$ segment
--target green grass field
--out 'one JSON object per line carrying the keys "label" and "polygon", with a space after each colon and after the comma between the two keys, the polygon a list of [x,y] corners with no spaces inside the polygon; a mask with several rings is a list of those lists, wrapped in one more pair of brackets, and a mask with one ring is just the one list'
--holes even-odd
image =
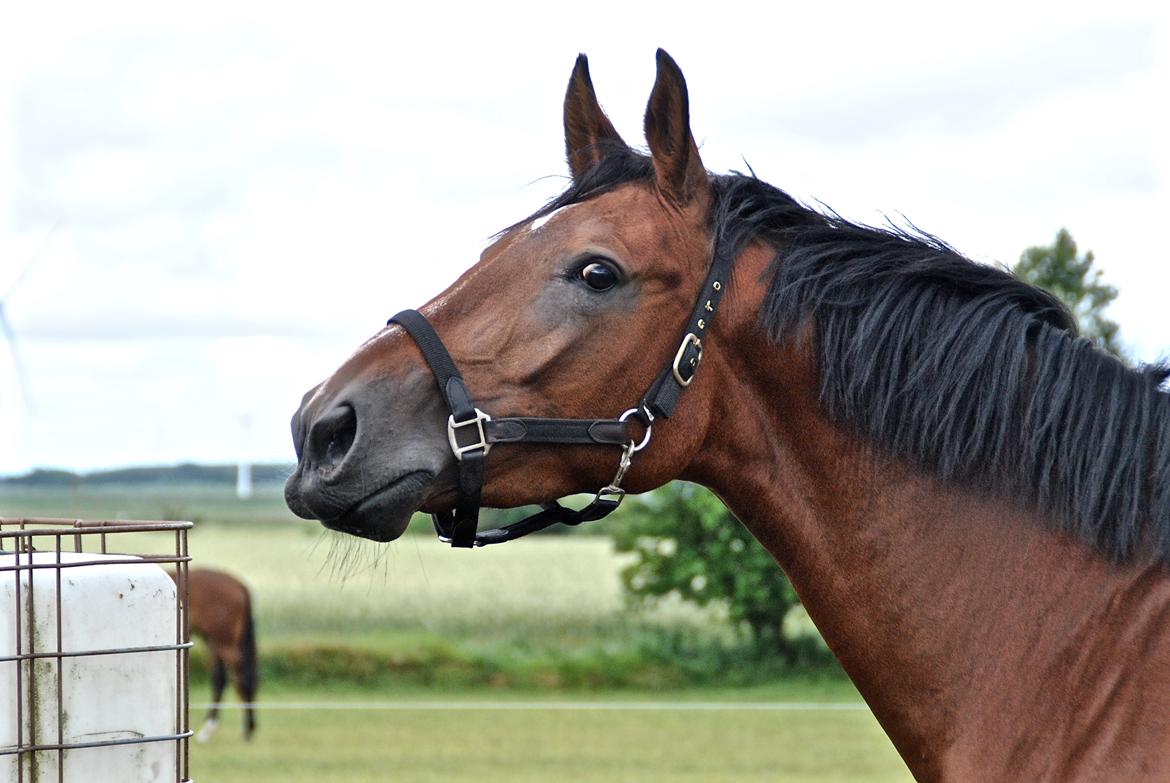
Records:
{"label": "green grass field", "polygon": [[[848,681],[833,672],[792,674],[743,687],[700,685],[668,657],[690,654],[661,648],[649,656],[633,642],[653,629],[720,642],[734,637],[721,612],[668,603],[636,611],[625,605],[618,575],[623,562],[605,536],[540,536],[476,551],[451,550],[428,536],[409,536],[386,546],[329,533],[316,524],[290,520],[272,494],[244,504],[213,488],[115,490],[104,487],[56,497],[28,490],[0,493],[0,514],[97,518],[194,517],[190,546],[194,566],[217,566],[237,574],[252,587],[265,676],[259,699],[275,707],[261,710],[259,737],[248,745],[239,738],[239,712],[228,711],[212,744],[191,744],[194,781],[458,781],[462,780],[689,781],[908,781],[905,766],[865,709],[796,711],[718,710],[597,711],[571,710],[277,709],[292,702],[467,701],[862,702]],[[171,537],[138,536],[124,544],[135,552],[168,551]],[[197,669],[191,696],[193,705],[208,701],[208,685]],[[736,662],[715,660],[695,669],[716,671]],[[246,524],[251,509],[261,522]],[[196,728],[203,710],[191,711]]]}
{"label": "green grass field", "polygon": [[[270,710],[261,712],[262,729],[253,745],[239,740],[237,712],[228,712],[214,743],[192,746],[195,781],[479,781],[909,781],[904,765],[868,711],[759,712],[755,711],[631,712],[461,710],[457,712],[390,709],[350,711]],[[263,641],[284,645],[311,638],[319,643],[343,633],[349,644],[402,648],[452,636],[472,645],[578,647],[604,641],[616,645],[634,622],[719,626],[723,618],[681,606],[662,607],[632,620],[623,602],[617,574],[620,563],[607,538],[541,537],[474,552],[456,551],[427,538],[409,538],[381,549],[306,527],[239,529],[206,525],[191,536],[195,561],[245,572],[256,593]],[[851,685],[843,679],[822,676],[745,689],[682,688],[667,691],[541,690],[489,687],[375,685],[371,690],[275,688],[262,697],[277,702],[379,700],[623,700],[861,702]],[[192,701],[206,700],[205,686],[193,692]]]}
{"label": "green grass field", "polygon": [[[194,781],[265,781],[329,783],[376,781],[605,781],[819,781],[910,781],[910,775],[870,714],[863,710],[764,711],[739,709],[586,710],[574,709],[397,709],[270,709],[259,712],[260,729],[251,744],[240,739],[238,711],[225,711],[219,733],[207,744],[191,743],[191,770]],[[346,702],[385,699],[418,700],[418,695],[334,693],[332,697]],[[273,705],[321,699],[320,691],[275,693]],[[709,700],[734,700],[746,692],[720,691],[705,694]],[[624,694],[619,699],[648,698],[661,702],[673,694]],[[445,694],[445,699],[483,700],[481,694]],[[793,695],[774,687],[772,698],[782,698]],[[589,698],[602,701],[607,694],[593,693]],[[757,699],[762,693],[753,690],[745,695]]]}
{"label": "green grass field", "polygon": [[[338,632],[362,635],[402,629],[500,633],[513,623],[556,630],[583,629],[625,617],[615,558],[607,537],[545,536],[473,552],[452,550],[429,536],[410,535],[387,546],[333,533],[318,524],[293,518],[272,488],[247,501],[237,501],[230,489],[207,487],[83,487],[75,492],[48,492],[42,489],[4,488],[0,496],[0,515],[133,519],[195,519],[196,525],[189,537],[194,566],[221,567],[238,575],[253,588],[260,625],[267,637],[333,637]],[[133,548],[163,550],[171,546],[170,538],[142,536],[133,539]],[[661,616],[671,621],[699,615],[685,607],[665,608]]]}

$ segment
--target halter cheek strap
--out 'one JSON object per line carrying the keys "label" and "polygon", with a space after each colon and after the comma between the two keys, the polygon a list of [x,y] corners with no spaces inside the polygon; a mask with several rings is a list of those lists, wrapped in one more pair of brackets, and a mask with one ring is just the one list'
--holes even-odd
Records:
{"label": "halter cheek strap", "polygon": [[[485,458],[489,448],[482,425],[484,415],[474,406],[469,392],[448,351],[425,317],[413,310],[405,310],[392,317],[389,323],[400,323],[416,342],[431,369],[450,413],[448,432],[459,469],[459,497],[447,532],[454,546],[466,547],[474,544],[482,490]],[[478,430],[479,442],[466,446],[460,447],[455,433],[472,427]]]}
{"label": "halter cheek strap", "polygon": [[[614,419],[568,419],[533,417],[493,418],[475,406],[470,392],[444,344],[425,317],[416,310],[405,310],[391,317],[387,323],[401,325],[417,344],[432,372],[450,414],[447,423],[448,441],[458,465],[458,499],[454,509],[431,515],[440,540],[464,548],[504,542],[559,523],[573,525],[600,519],[615,511],[626,494],[620,485],[635,453],[649,444],[655,418],[671,416],[683,391],[691,384],[703,356],[702,339],[721,300],[730,269],[730,259],[714,260],[682,337],[670,363],[659,373],[638,405]],[[593,500],[579,511],[562,506],[555,500],[541,504],[542,510],[514,524],[477,533],[486,455],[495,443],[522,443],[607,445],[623,447],[614,479],[597,492]],[[631,439],[629,419],[634,418],[647,429],[640,443]]]}
{"label": "halter cheek strap", "polygon": [[725,291],[730,265],[730,261],[723,263],[713,263],[697,301],[672,361],[657,377],[639,404],[656,417],[670,418],[683,391],[693,380],[703,356],[703,340]]}

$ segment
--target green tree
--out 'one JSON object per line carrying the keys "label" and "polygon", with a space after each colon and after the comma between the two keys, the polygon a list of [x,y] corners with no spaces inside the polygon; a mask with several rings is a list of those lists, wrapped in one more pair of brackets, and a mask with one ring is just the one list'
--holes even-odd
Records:
{"label": "green tree", "polygon": [[1104,315],[1104,309],[1118,296],[1117,288],[1103,283],[1101,270],[1093,269],[1094,255],[1090,250],[1079,256],[1077,245],[1069,232],[1061,228],[1051,245],[1028,247],[1012,270],[1015,275],[1026,282],[1043,288],[1058,296],[1069,308],[1075,317],[1082,335],[1091,339],[1104,349],[1118,356],[1123,355],[1118,340],[1118,325]]}
{"label": "green tree", "polygon": [[725,602],[731,620],[749,631],[758,650],[791,658],[794,652],[781,627],[786,613],[799,602],[793,589],[771,556],[712,493],[696,485],[676,482],[635,500],[619,525],[613,527],[617,551],[634,553],[634,561],[621,572],[624,587],[637,600],[647,600],[676,593],[687,601],[703,606],[716,602]]}

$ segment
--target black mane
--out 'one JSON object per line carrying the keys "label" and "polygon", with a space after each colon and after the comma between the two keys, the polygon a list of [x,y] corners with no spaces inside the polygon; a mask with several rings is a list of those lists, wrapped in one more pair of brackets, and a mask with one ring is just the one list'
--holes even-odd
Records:
{"label": "black mane", "polygon": [[[934,237],[914,230],[872,228],[811,210],[753,175],[712,176],[713,201],[710,220],[715,255],[736,258],[749,241],[759,239],[776,249],[760,323],[775,342],[791,341],[810,319],[814,326],[822,402],[831,418],[938,478],[1021,501],[1116,559],[1132,558],[1146,543],[1170,561],[1170,396],[1160,388],[1170,374],[1170,366],[1156,365],[1132,369],[1076,334],[1075,321],[1058,299],[1002,270],[970,261]],[[610,155],[532,218],[631,182],[652,180],[652,167],[647,157],[623,149]]]}

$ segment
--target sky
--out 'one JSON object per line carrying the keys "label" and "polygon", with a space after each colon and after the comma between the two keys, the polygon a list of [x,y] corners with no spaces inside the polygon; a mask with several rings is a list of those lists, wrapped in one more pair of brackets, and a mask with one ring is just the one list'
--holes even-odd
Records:
{"label": "sky", "polygon": [[1065,226],[1121,294],[1110,311],[1132,356],[1148,362],[1170,354],[1170,335],[1162,320],[1170,278],[1170,143],[1167,16],[1155,3],[982,3],[955,12],[942,3],[705,4],[313,4],[22,3],[5,11],[0,33],[0,291],[25,373],[22,394],[7,341],[0,341],[0,475],[48,466],[84,470],[140,464],[293,459],[287,423],[300,398],[400,308],[422,305],[474,262],[492,234],[534,209],[566,185],[560,103],[577,52],[586,52],[601,103],[627,141],[639,142],[658,46],[672,53],[689,80],[692,126],[708,169],[753,171],[802,200],[865,222],[907,219],[981,262],[1012,264],[1026,246],[1048,243]]}

